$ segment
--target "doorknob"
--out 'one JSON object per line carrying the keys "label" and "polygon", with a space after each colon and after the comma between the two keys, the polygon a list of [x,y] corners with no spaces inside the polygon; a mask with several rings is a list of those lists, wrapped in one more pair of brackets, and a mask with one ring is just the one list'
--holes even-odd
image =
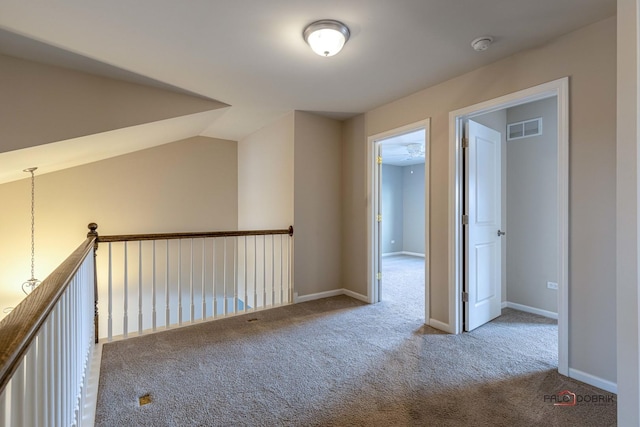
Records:
{"label": "doorknob", "polygon": [[497,233],[498,237],[502,236],[506,234],[507,233],[500,230],[498,230]]}

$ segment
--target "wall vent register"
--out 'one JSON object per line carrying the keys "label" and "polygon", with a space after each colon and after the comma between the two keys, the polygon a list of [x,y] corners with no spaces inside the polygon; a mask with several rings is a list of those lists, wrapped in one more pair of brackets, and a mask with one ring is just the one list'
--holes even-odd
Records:
{"label": "wall vent register", "polygon": [[542,135],[542,118],[536,118],[518,122],[512,123],[507,125],[507,139],[508,141]]}

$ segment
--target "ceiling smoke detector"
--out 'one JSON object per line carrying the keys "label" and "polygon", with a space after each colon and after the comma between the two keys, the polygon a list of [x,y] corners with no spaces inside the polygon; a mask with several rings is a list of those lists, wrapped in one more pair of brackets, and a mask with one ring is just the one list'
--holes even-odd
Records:
{"label": "ceiling smoke detector", "polygon": [[492,43],[493,42],[493,38],[489,36],[482,36],[484,37],[479,37],[475,39],[471,42],[471,45],[475,51],[481,52],[487,50]]}

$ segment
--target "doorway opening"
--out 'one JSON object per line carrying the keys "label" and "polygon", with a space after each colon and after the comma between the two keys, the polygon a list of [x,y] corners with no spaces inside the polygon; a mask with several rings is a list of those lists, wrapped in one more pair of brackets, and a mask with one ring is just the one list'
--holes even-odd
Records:
{"label": "doorway opening", "polygon": [[415,301],[417,295],[424,303],[425,320],[429,318],[429,288],[428,284],[429,236],[429,119],[415,123],[372,136],[368,140],[368,184],[370,199],[368,220],[369,274],[368,298],[371,303],[389,300],[398,300],[404,297],[409,301]]}
{"label": "doorway opening", "polygon": [[[462,109],[450,113],[449,188],[450,211],[449,240],[450,244],[449,285],[449,332],[458,333],[475,328],[499,314],[501,309],[509,304],[502,294],[508,285],[508,266],[513,277],[521,273],[535,281],[536,290],[529,289],[528,301],[534,301],[540,314],[552,317],[554,305],[557,309],[558,329],[558,372],[568,376],[568,107],[568,77]],[[524,145],[534,139],[520,139],[528,132],[533,137],[543,129],[524,128],[545,125],[539,116],[529,117],[533,112],[526,105],[552,106],[553,124],[547,131],[555,134],[552,148],[539,156],[539,164],[531,153],[532,145]],[[505,214],[506,209],[502,199],[509,196],[501,182],[506,176],[507,157],[500,152],[502,147],[512,151],[513,162],[508,181],[517,190],[511,193],[512,213],[526,218]],[[531,271],[517,272],[506,261],[507,254],[514,265],[519,258],[529,258],[532,264],[534,255],[544,258],[549,271]],[[541,209],[536,203],[545,203],[545,221],[538,221],[535,212],[517,211],[532,204]],[[502,121],[509,122],[502,130],[504,135],[491,134],[490,122],[495,121],[503,111]],[[518,241],[523,237],[547,248],[535,254],[529,251],[526,242]],[[518,219],[550,225],[527,230]],[[541,177],[538,167],[546,169],[548,175],[532,183],[527,180],[527,175]],[[512,303],[512,308],[528,310],[530,305],[522,303]],[[513,254],[502,249],[505,241],[512,242]],[[512,148],[506,140],[511,138],[519,141]],[[523,299],[522,288],[511,293]],[[543,165],[543,156],[554,158]],[[509,121],[504,111],[512,112]],[[511,226],[507,224],[506,218],[512,218]],[[540,243],[542,235],[546,236],[545,243]],[[548,279],[542,280],[540,274]]]}

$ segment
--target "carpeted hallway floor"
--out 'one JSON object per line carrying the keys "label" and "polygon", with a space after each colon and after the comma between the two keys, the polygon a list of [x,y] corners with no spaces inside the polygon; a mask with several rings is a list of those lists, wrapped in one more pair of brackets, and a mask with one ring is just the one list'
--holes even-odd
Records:
{"label": "carpeted hallway floor", "polygon": [[[383,302],[372,306],[344,296],[298,304],[104,345],[96,419],[97,426],[514,426],[615,426],[616,406],[610,394],[559,375],[556,370],[557,334],[554,322],[544,318],[507,309],[500,318],[470,333],[455,336],[442,333],[423,325],[423,290],[411,288],[422,273],[385,259]],[[602,396],[600,404],[580,401],[574,406],[555,406],[549,397],[567,389],[579,396]],[[151,403],[139,407],[139,397],[149,394]]]}

